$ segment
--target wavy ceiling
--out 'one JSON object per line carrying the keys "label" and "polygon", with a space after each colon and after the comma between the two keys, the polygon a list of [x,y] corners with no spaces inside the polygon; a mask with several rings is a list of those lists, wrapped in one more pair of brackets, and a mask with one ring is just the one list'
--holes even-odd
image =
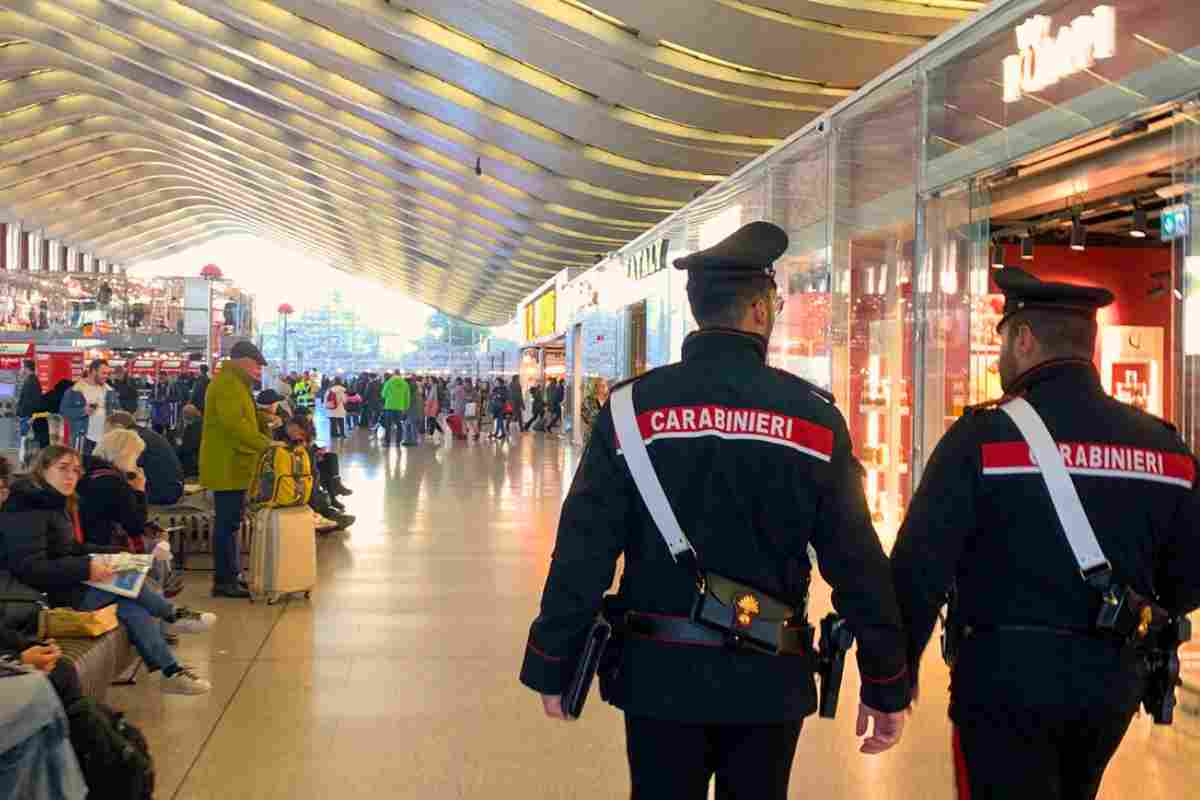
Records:
{"label": "wavy ceiling", "polygon": [[0,0],[0,211],[31,229],[127,268],[233,232],[269,238],[353,273],[364,274],[463,319],[494,324],[510,318],[518,300],[565,266],[589,266],[779,141],[911,51],[984,4],[967,0],[591,0],[237,0]]}

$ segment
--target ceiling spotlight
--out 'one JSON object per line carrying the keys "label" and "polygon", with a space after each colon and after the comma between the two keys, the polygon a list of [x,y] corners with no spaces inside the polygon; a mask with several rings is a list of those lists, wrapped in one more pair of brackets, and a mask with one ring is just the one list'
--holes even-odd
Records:
{"label": "ceiling spotlight", "polygon": [[1146,238],[1148,234],[1147,213],[1136,201],[1134,204],[1133,223],[1130,232],[1130,236],[1136,238]]}
{"label": "ceiling spotlight", "polygon": [[475,168],[475,174],[478,176],[482,176],[483,173],[481,163],[481,157],[477,157]]}
{"label": "ceiling spotlight", "polygon": [[1086,226],[1082,223],[1079,213],[1074,213],[1072,217],[1070,240],[1070,246],[1072,250],[1079,251],[1085,250],[1086,246]]}
{"label": "ceiling spotlight", "polygon": [[1034,241],[1031,234],[1021,238],[1021,258],[1024,260],[1033,260],[1034,256]]}
{"label": "ceiling spotlight", "polygon": [[992,247],[992,258],[991,262],[994,269],[1003,269],[1005,266],[1005,254],[1003,245],[999,243],[995,243]]}

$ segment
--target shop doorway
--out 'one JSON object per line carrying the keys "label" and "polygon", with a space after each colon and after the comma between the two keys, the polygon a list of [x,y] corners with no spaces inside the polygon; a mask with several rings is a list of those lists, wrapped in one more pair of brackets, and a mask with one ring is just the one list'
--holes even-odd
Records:
{"label": "shop doorway", "polygon": [[1198,267],[1191,253],[1191,203],[1197,163],[1197,126],[1194,115],[1179,105],[1160,108],[1140,118],[1080,136],[929,196],[924,204],[928,256],[924,274],[928,341],[923,351],[921,437],[927,453],[966,406],[1001,396],[998,367],[1000,341],[996,329],[1004,302],[991,277],[997,266],[1020,267],[1044,280],[1103,285],[1114,292],[1117,301],[1098,315],[1100,330],[1094,359],[1106,391],[1120,400],[1178,424],[1194,447],[1200,401],[1200,346],[1192,349],[1189,333],[1200,320],[1188,320],[1191,287],[1188,278]]}
{"label": "shop doorway", "polygon": [[638,376],[646,372],[647,356],[647,305],[645,299],[627,307],[628,314],[627,337],[627,376],[632,377]]}

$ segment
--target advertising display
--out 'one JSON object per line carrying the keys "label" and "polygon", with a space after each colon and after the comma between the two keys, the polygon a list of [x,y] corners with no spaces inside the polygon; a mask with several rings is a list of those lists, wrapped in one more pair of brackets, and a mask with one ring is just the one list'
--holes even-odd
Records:
{"label": "advertising display", "polygon": [[141,359],[135,359],[129,362],[128,370],[130,375],[145,379],[155,380],[158,376],[158,369],[159,361],[155,358],[143,358]]}
{"label": "advertising display", "polygon": [[37,376],[43,392],[50,392],[61,380],[77,381],[83,376],[84,366],[84,352],[80,349],[58,348],[38,348],[35,358]]}

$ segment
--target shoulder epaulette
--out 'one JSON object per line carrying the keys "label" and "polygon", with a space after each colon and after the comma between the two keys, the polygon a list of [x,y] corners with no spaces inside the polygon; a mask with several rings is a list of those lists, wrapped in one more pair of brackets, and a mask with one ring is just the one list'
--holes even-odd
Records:
{"label": "shoulder epaulette", "polygon": [[776,367],[771,367],[777,373],[799,383],[805,390],[815,395],[820,399],[830,405],[836,405],[836,397],[832,392],[828,391],[793,373]]}

